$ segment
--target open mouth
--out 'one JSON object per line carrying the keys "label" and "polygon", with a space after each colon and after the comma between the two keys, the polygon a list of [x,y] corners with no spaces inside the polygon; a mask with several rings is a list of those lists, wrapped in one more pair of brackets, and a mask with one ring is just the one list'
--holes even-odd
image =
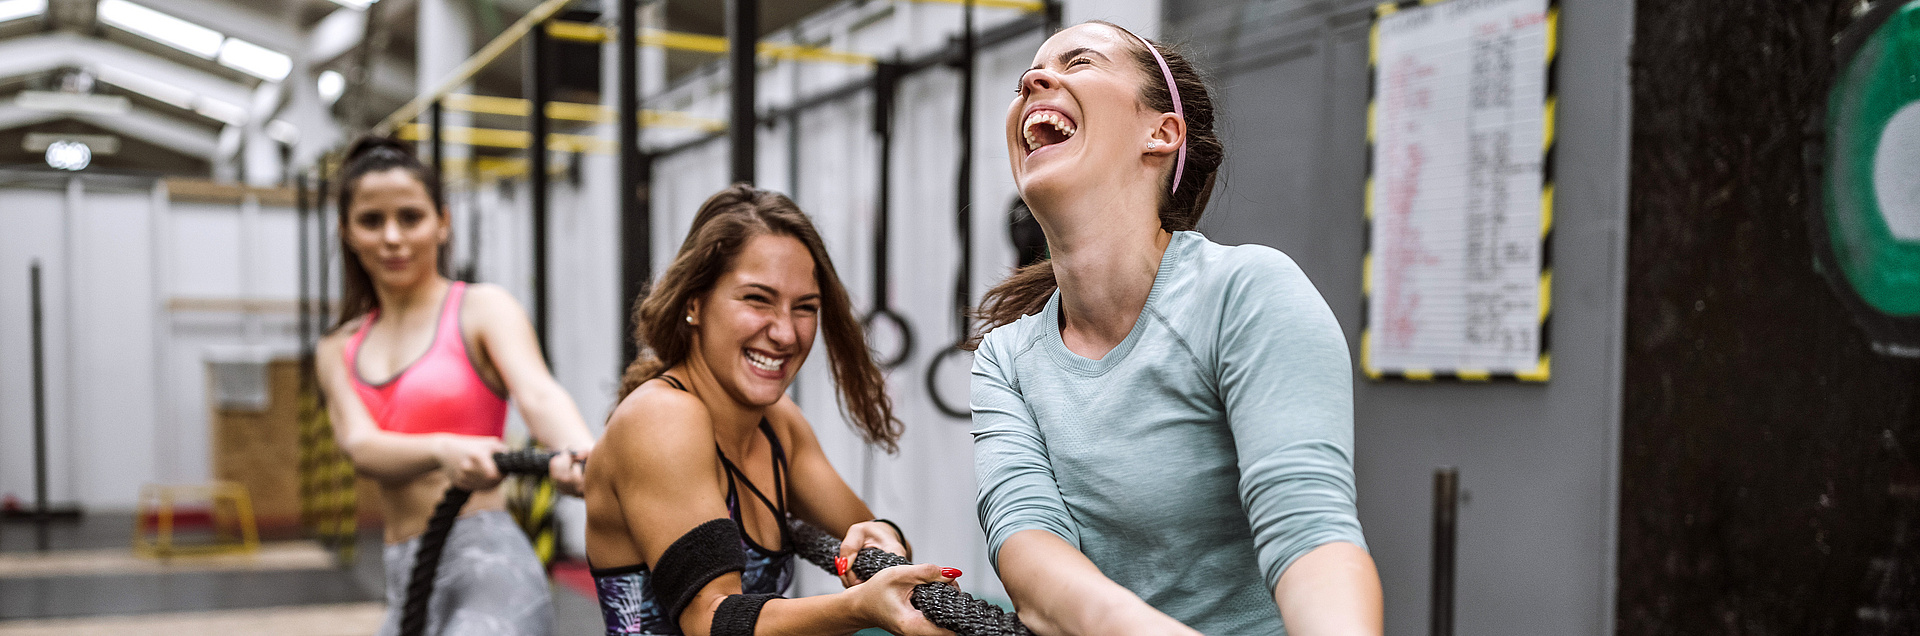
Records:
{"label": "open mouth", "polygon": [[746,350],[745,356],[751,366],[759,370],[771,373],[775,373],[779,372],[786,358],[769,356],[752,350]]}
{"label": "open mouth", "polygon": [[1029,154],[1046,146],[1063,143],[1072,137],[1078,129],[1073,121],[1061,112],[1048,109],[1037,109],[1028,114],[1023,125],[1024,139]]}

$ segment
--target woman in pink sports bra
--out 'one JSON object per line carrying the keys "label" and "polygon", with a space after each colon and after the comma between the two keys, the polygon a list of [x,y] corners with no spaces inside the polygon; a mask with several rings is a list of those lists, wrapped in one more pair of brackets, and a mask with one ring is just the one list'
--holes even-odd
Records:
{"label": "woman in pink sports bra", "polygon": [[517,401],[535,439],[548,448],[570,451],[555,458],[550,474],[561,491],[579,495],[583,478],[579,467],[595,445],[574,402],[547,370],[527,314],[508,293],[496,286],[451,281],[443,274],[450,223],[433,174],[399,142],[368,137],[354,144],[341,175],[339,231],[344,250],[342,316],[337,326],[318,343],[316,361],[337,441],[360,473],[378,481],[385,528],[389,614],[381,634],[397,634],[399,609],[418,541],[433,507],[452,484],[475,492],[448,536],[428,613],[428,634],[549,634],[552,628],[552,611],[544,572],[528,541],[506,513],[492,454],[506,449],[502,441],[508,398]]}

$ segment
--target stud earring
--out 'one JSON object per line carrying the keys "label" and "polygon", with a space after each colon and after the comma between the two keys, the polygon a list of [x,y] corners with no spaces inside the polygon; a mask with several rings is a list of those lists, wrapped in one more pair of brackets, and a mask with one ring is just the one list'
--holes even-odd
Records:
{"label": "stud earring", "polygon": [[1158,145],[1157,141],[1149,141],[1146,147],[1149,151],[1156,149]]}
{"label": "stud earring", "polygon": [[685,321],[690,325],[694,324],[694,321],[691,315],[685,316]]}

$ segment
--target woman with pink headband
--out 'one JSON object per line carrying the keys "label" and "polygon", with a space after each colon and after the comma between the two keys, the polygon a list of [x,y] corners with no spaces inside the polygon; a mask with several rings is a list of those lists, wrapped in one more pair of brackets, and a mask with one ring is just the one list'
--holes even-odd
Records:
{"label": "woman with pink headband", "polygon": [[1262,246],[1223,247],[1194,231],[1223,158],[1209,92],[1184,57],[1111,24],[1096,21],[1064,30],[1046,41],[1018,83],[1005,128],[1012,172],[1021,194],[1045,232],[1051,259],[1019,270],[985,297],[972,385],[979,515],[997,569],[1024,622],[1038,634],[1379,634],[1382,629],[1380,584],[1356,516],[1353,458],[1351,366],[1345,339],[1328,306],[1298,267],[1281,252]]}

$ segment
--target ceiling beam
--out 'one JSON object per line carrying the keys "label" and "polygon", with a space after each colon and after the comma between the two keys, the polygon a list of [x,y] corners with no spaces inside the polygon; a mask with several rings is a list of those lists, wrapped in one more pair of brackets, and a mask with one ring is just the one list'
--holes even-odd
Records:
{"label": "ceiling beam", "polygon": [[160,146],[169,148],[182,154],[209,160],[213,158],[217,133],[203,127],[187,123],[171,117],[140,108],[118,115],[58,113],[29,109],[8,104],[0,106],[0,130],[10,130],[55,121],[71,119]]}
{"label": "ceiling beam", "polygon": [[27,37],[0,39],[0,79],[43,73],[64,67],[96,68],[103,65],[138,74],[149,79],[243,108],[250,103],[252,87],[123,45],[95,38],[64,33],[49,33]]}
{"label": "ceiling beam", "polygon": [[144,109],[137,108],[127,113],[113,116],[90,114],[72,115],[74,119],[130,137],[134,137],[179,153],[211,161],[215,159],[217,133],[202,127]]}
{"label": "ceiling beam", "polygon": [[34,125],[63,118],[64,114],[20,107],[9,104],[0,105],[0,130],[7,130]]}

